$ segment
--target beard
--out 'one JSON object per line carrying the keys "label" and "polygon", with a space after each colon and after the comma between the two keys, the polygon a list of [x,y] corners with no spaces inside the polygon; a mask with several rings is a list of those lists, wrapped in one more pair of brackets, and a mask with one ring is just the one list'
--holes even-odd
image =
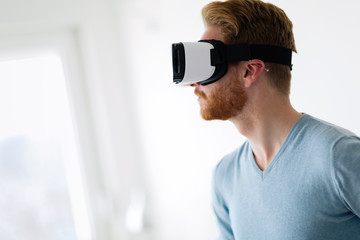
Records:
{"label": "beard", "polygon": [[247,101],[247,96],[241,82],[236,79],[231,79],[228,84],[221,84],[211,92],[207,94],[195,88],[195,95],[199,96],[202,100],[200,108],[201,115],[204,120],[227,120],[235,116],[241,112]]}

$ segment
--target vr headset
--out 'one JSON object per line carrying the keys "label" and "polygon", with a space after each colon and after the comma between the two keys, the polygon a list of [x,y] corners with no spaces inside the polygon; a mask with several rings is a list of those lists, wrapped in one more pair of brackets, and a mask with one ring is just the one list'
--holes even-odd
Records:
{"label": "vr headset", "polygon": [[258,59],[267,62],[271,62],[289,66],[292,70],[291,57],[292,59],[292,50],[290,49],[276,46],[264,45],[237,44],[229,45],[217,40],[201,40],[198,42],[182,42],[172,44],[173,81],[176,85],[183,86],[199,83],[202,85],[206,85],[214,82],[220,79],[226,74],[228,67],[228,63],[243,61],[250,61],[253,59]]}

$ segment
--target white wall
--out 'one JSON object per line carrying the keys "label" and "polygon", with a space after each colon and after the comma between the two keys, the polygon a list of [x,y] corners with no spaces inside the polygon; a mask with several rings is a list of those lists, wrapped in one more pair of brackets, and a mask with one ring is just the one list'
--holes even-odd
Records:
{"label": "white wall", "polygon": [[294,106],[300,110],[342,126],[347,128],[360,135],[360,113],[358,105],[360,102],[360,80],[358,72],[360,63],[358,55],[360,52],[360,31],[355,25],[360,19],[360,17],[356,9],[360,8],[360,2],[356,1],[348,0],[340,2],[332,0],[330,1],[319,0],[315,1],[277,1],[284,9],[293,20],[298,53],[295,57],[295,64],[293,74],[292,99]]}
{"label": "white wall", "polygon": [[[204,31],[199,10],[209,1],[175,0],[70,0],[0,0],[0,30],[2,36],[38,32],[45,33],[60,31],[70,32],[74,37],[82,75],[83,102],[74,109],[81,112],[78,117],[83,121],[88,120],[87,125],[80,129],[82,133],[91,132],[84,145],[88,184],[90,189],[94,228],[98,240],[131,239],[138,237],[128,234],[124,225],[124,216],[132,188],[146,188],[148,202],[147,229],[151,234],[144,235],[143,239],[168,240],[182,240],[215,239],[217,231],[210,204],[210,182],[212,169],[222,156],[241,144],[244,139],[229,122],[204,122],[199,115],[199,108],[192,88],[179,88],[172,85],[170,46],[173,42],[198,40]],[[294,58],[293,80],[291,97],[294,105],[298,110],[346,127],[360,135],[359,93],[360,85],[358,74],[359,62],[358,58],[360,37],[357,28],[360,17],[357,13],[360,3],[352,0],[337,1],[331,0],[273,0],[272,2],[282,7],[293,21],[298,53]]]}

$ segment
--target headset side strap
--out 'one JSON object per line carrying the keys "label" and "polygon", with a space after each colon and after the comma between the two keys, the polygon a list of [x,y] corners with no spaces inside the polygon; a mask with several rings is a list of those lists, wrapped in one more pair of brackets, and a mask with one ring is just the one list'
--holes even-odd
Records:
{"label": "headset side strap", "polygon": [[260,45],[238,44],[232,45],[226,45],[227,58],[228,62],[247,61],[254,59],[259,59],[265,62],[271,62],[289,66],[292,71],[292,65],[291,61],[292,57],[292,50],[287,48],[275,46],[267,45]]}

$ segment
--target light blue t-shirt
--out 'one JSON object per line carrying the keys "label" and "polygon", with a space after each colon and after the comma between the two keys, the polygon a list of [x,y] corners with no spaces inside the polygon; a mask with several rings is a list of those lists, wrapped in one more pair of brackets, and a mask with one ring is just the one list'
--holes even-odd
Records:
{"label": "light blue t-shirt", "polygon": [[220,239],[253,240],[336,240],[360,239],[360,138],[347,130],[319,120],[305,113],[294,125],[276,156],[265,170],[261,171],[257,165],[249,141],[245,142],[240,148],[223,158],[214,170],[213,183],[213,206],[220,230]]}

